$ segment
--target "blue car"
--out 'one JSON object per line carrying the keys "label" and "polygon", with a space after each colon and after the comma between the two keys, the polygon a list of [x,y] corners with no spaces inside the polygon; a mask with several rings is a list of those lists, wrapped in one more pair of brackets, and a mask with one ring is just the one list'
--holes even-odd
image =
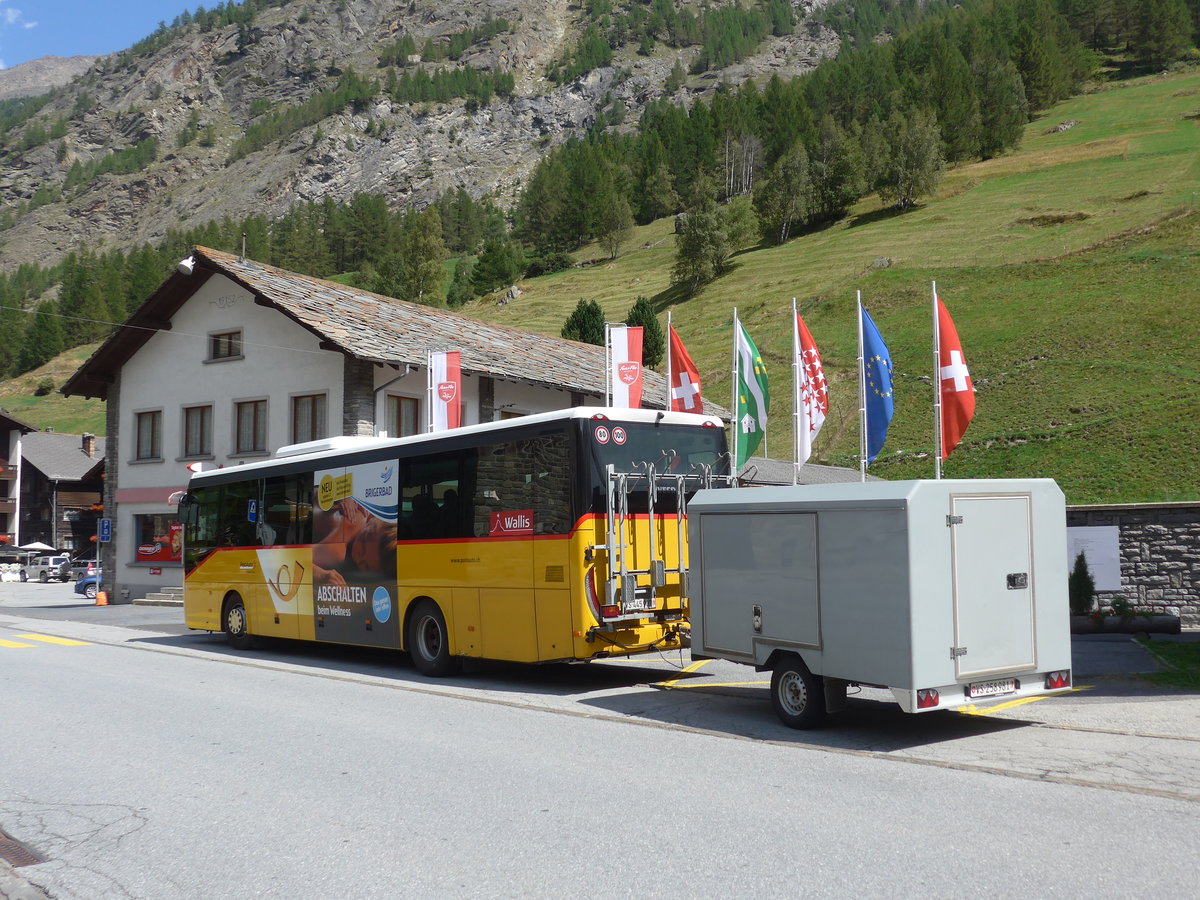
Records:
{"label": "blue car", "polygon": [[98,591],[102,589],[102,579],[100,573],[82,576],[75,584],[75,593],[83,595],[90,599],[95,599]]}

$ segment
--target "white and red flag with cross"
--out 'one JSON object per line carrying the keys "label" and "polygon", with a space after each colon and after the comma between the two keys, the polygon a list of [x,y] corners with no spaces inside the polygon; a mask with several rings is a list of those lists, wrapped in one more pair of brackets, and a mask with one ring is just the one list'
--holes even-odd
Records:
{"label": "white and red flag with cross", "polygon": [[459,351],[431,352],[429,363],[430,394],[429,403],[431,432],[456,428],[461,426],[462,392],[460,357]]}
{"label": "white and red flag with cross", "polygon": [[794,345],[796,381],[796,465],[803,465],[811,456],[813,444],[827,416],[829,407],[829,392],[819,351],[801,316],[797,313],[794,317]]}
{"label": "white and red flag with cross", "polygon": [[703,409],[700,380],[698,370],[674,328],[669,325],[669,359],[668,363],[669,379],[669,410],[678,412],[701,413]]}
{"label": "white and red flag with cross", "polygon": [[941,459],[946,459],[961,440],[973,416],[975,408],[975,392],[955,326],[941,299],[937,298],[938,369],[940,389],[940,449]]}
{"label": "white and red flag with cross", "polygon": [[617,408],[641,408],[643,387],[642,349],[643,343],[643,328],[623,325],[615,325],[608,328],[610,405]]}

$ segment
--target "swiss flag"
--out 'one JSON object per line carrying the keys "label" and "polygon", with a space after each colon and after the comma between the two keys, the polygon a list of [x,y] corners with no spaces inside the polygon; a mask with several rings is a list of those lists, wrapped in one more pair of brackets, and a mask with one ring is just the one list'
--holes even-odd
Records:
{"label": "swiss flag", "polygon": [[701,386],[697,368],[672,325],[669,329],[669,368],[670,372],[669,397],[669,407],[671,411],[698,413],[702,412]]}
{"label": "swiss flag", "polygon": [[458,351],[432,353],[430,360],[430,380],[434,389],[431,401],[431,430],[436,431],[458,428],[461,424],[461,376],[460,355]]}
{"label": "swiss flag", "polygon": [[620,325],[609,328],[610,354],[610,380],[611,406],[621,408],[640,408],[641,404],[643,384],[642,359],[643,328]]}
{"label": "swiss flag", "polygon": [[961,440],[973,416],[975,407],[975,397],[973,385],[955,326],[942,301],[938,297],[938,350],[940,389],[941,429],[941,459],[946,459]]}

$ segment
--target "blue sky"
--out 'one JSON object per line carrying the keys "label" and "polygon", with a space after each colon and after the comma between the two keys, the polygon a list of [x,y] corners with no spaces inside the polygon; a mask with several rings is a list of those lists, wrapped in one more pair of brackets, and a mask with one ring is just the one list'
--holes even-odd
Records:
{"label": "blue sky", "polygon": [[43,56],[101,55],[122,50],[152,33],[162,20],[168,24],[186,9],[194,10],[200,6],[211,8],[217,3],[185,0],[0,0],[0,68],[7,68]]}

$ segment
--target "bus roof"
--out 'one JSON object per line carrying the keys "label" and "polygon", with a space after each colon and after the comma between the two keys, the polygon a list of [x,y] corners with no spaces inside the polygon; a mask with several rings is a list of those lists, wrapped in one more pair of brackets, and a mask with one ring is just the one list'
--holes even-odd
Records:
{"label": "bus roof", "polygon": [[395,447],[434,445],[438,443],[550,423],[572,420],[610,419],[616,422],[724,427],[721,417],[656,410],[601,407],[574,407],[432,433],[425,433],[399,438],[339,436],[323,440],[281,447],[272,458],[226,467],[206,470],[192,474],[191,484],[202,483],[208,479],[268,469],[279,466],[340,457],[348,453]]}

